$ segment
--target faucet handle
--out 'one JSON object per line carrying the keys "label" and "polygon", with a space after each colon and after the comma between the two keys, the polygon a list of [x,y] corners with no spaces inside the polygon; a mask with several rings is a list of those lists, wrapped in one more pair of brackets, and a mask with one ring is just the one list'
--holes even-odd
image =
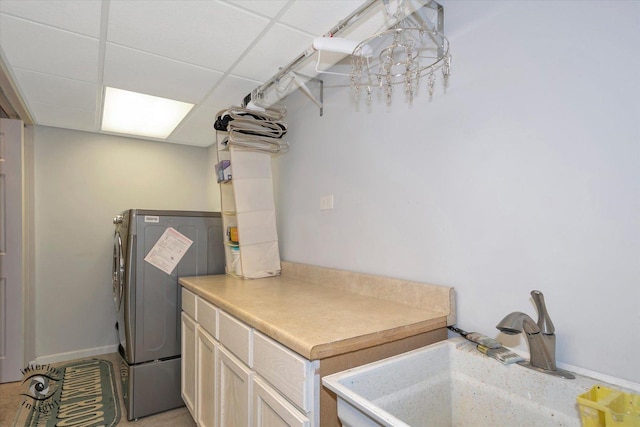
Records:
{"label": "faucet handle", "polygon": [[537,290],[532,290],[531,294],[538,313],[538,319],[537,324],[543,334],[550,335],[554,334],[555,330],[554,326],[547,311],[544,299],[543,293]]}

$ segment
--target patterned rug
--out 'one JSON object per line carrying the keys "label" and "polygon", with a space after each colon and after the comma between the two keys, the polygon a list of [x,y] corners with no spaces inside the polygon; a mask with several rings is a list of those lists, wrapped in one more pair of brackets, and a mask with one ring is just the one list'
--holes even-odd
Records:
{"label": "patterned rug", "polygon": [[78,427],[117,426],[121,413],[117,392],[113,365],[107,360],[89,359],[61,365],[34,365],[23,369],[22,395],[23,399],[15,426],[34,427]]}

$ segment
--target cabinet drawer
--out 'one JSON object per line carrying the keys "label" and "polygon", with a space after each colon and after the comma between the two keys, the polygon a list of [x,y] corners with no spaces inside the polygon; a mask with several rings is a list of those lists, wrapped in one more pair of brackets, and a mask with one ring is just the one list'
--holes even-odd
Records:
{"label": "cabinet drawer", "polygon": [[184,288],[183,287],[181,292],[182,300],[182,310],[186,312],[191,318],[195,319],[197,318],[196,313],[196,299],[197,299],[196,295]]}
{"label": "cabinet drawer", "polygon": [[203,300],[202,298],[198,297],[197,300],[197,319],[196,319],[200,326],[204,328],[208,333],[216,339],[218,339],[217,321],[218,313],[218,309],[213,305]]}
{"label": "cabinet drawer", "polygon": [[251,328],[223,311],[219,311],[219,342],[249,367],[253,367],[252,348],[252,333]]}
{"label": "cabinet drawer", "polygon": [[303,414],[288,401],[257,376],[253,380],[253,426],[258,427],[284,426],[291,427],[309,427],[311,423],[308,417]]}
{"label": "cabinet drawer", "polygon": [[259,332],[254,332],[254,370],[265,379],[293,403],[306,413],[313,409],[313,399],[314,377],[318,362],[312,362],[304,358]]}

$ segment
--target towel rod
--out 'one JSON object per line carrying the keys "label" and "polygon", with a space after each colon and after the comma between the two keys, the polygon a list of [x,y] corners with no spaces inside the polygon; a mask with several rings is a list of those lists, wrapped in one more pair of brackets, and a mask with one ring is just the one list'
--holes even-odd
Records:
{"label": "towel rod", "polygon": [[[280,81],[284,77],[288,75],[305,60],[317,51],[311,46],[293,60],[267,81],[255,89],[243,98],[242,105],[245,108],[250,102],[259,100],[266,91]],[[376,5],[382,3],[387,3],[389,0],[369,0],[358,8],[332,28],[328,33],[324,34],[324,37],[336,36],[340,34],[360,19]],[[441,6],[432,0],[419,0],[415,10],[420,8],[429,3],[435,3],[441,11]]]}

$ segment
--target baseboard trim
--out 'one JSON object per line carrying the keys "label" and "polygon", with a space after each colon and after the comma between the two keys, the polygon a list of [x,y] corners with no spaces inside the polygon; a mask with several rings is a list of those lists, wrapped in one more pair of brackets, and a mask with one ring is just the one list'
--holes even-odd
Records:
{"label": "baseboard trim", "polygon": [[111,353],[117,352],[118,348],[118,344],[112,345],[68,352],[38,357],[29,364],[36,364],[43,365],[73,360]]}

